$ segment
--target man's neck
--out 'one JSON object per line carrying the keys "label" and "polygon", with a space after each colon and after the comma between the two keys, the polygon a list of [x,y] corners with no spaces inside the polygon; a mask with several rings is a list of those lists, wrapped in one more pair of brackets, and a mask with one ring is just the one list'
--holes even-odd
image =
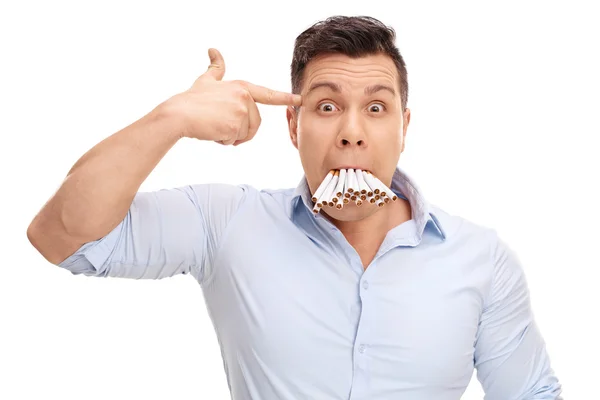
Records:
{"label": "man's neck", "polygon": [[406,200],[399,198],[396,202],[391,202],[373,214],[359,221],[340,221],[327,217],[342,233],[359,254],[363,263],[365,269],[374,257],[386,236],[390,230],[412,218],[412,213],[410,203]]}

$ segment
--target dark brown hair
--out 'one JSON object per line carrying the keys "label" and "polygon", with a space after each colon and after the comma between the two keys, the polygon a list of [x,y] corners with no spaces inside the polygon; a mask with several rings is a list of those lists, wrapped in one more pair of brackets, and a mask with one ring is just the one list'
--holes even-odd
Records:
{"label": "dark brown hair", "polygon": [[399,76],[399,83],[402,111],[406,108],[408,97],[408,89],[407,72],[404,60],[395,44],[396,34],[393,28],[385,25],[380,21],[374,18],[366,16],[334,16],[316,23],[296,37],[291,68],[291,74],[292,92],[296,94],[300,93],[303,82],[303,72],[310,60],[319,55],[336,53],[346,55],[353,58],[357,58],[382,53],[388,55],[395,63]]}

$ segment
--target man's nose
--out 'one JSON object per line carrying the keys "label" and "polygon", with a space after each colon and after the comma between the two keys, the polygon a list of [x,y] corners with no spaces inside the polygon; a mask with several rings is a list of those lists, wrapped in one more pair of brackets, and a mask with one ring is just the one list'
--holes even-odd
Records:
{"label": "man's nose", "polygon": [[356,117],[350,117],[345,123],[342,128],[338,135],[337,144],[341,147],[366,147],[367,144],[365,132],[362,126]]}

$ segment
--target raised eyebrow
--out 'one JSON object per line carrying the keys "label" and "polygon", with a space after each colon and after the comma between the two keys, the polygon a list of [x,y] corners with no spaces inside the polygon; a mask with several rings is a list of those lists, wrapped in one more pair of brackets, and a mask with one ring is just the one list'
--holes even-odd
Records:
{"label": "raised eyebrow", "polygon": [[334,92],[337,93],[341,93],[341,86],[338,84],[331,82],[317,82],[319,83],[314,83],[308,90],[306,94],[306,96],[308,95],[315,90],[323,87],[328,88]]}
{"label": "raised eyebrow", "polygon": [[377,84],[366,87],[364,90],[365,95],[370,96],[368,95],[372,95],[377,92],[384,90],[390,92],[394,97],[396,94],[395,90],[391,87],[386,85],[378,84]]}
{"label": "raised eyebrow", "polygon": [[[312,85],[307,92],[306,96],[310,94],[313,91],[320,88],[327,88],[338,94],[341,93],[341,86],[333,82],[324,81],[326,82],[319,82]],[[364,94],[368,96],[372,95],[380,91],[384,90],[389,92],[394,96],[396,95],[396,91],[391,87],[387,85],[381,84],[376,84],[368,86],[364,89]]]}

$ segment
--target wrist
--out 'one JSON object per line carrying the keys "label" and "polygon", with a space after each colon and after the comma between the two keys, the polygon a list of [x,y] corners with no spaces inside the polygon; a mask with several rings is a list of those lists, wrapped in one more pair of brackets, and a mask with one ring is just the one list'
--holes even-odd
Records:
{"label": "wrist", "polygon": [[177,140],[187,136],[185,134],[186,130],[184,124],[184,119],[180,112],[178,107],[176,107],[172,99],[168,99],[160,104],[152,111],[155,119],[162,122],[166,128],[166,134],[173,136],[173,139]]}

